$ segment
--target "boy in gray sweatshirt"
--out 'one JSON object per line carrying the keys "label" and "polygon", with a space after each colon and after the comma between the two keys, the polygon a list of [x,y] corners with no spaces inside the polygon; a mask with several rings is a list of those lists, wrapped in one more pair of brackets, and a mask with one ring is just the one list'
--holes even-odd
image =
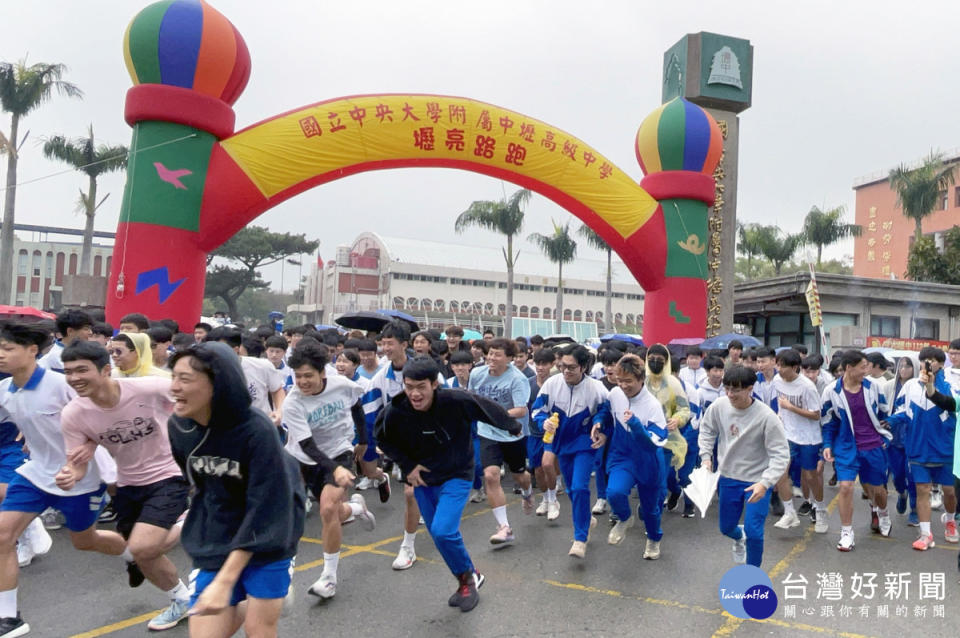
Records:
{"label": "boy in gray sweatshirt", "polygon": [[[718,444],[719,481],[718,486],[720,532],[734,540],[733,554],[735,563],[747,563],[759,567],[762,561],[764,525],[770,502],[770,490],[785,472],[789,462],[789,448],[782,422],[768,406],[751,396],[758,375],[752,370],[742,366],[733,366],[724,373],[725,396],[718,399],[707,409],[701,420],[698,443],[703,467],[712,470],[711,454],[715,440]],[[743,514],[744,524],[738,524]]]}

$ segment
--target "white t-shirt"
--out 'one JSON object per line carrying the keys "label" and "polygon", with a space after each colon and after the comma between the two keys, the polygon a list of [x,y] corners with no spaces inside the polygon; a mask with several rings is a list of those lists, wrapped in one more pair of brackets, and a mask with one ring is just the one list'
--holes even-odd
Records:
{"label": "white t-shirt", "polygon": [[[819,415],[821,407],[821,399],[815,384],[801,374],[791,382],[787,382],[778,374],[772,382],[772,387],[778,399],[786,398],[797,408],[813,411]],[[819,445],[822,441],[821,427],[819,418],[809,419],[781,407],[778,413],[783,423],[786,434],[788,440],[798,444],[809,445]]]}
{"label": "white t-shirt", "polygon": [[320,450],[331,459],[352,450],[355,432],[352,409],[364,393],[361,386],[343,376],[339,375],[334,377],[328,377],[323,392],[315,395],[306,395],[294,387],[283,403],[283,423],[289,433],[286,448],[288,452],[304,464],[315,465],[314,460],[304,453],[300,446],[300,442],[312,437]]}
{"label": "white t-shirt", "polygon": [[282,388],[282,382],[276,368],[266,359],[241,356],[240,360],[242,369],[247,383],[247,388],[252,400],[252,407],[259,409],[265,414],[269,415],[272,410],[269,401],[269,394]]}
{"label": "white t-shirt", "polygon": [[0,407],[7,411],[22,433],[30,452],[30,460],[18,467],[16,471],[38,488],[51,494],[62,496],[74,496],[98,490],[100,477],[96,464],[91,463],[86,475],[69,491],[65,491],[56,486],[54,477],[66,463],[65,446],[61,428],[61,410],[77,394],[67,385],[64,375],[38,367],[22,388],[15,387],[12,377],[0,381]]}

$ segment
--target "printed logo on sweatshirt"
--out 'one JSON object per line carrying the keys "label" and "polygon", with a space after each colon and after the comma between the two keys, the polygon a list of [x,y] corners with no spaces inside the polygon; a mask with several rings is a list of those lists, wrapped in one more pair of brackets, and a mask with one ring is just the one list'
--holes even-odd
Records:
{"label": "printed logo on sweatshirt", "polygon": [[737,425],[735,424],[731,424],[729,430],[730,435],[733,437],[737,437],[740,435],[740,431]]}
{"label": "printed logo on sweatshirt", "polygon": [[240,468],[240,463],[235,460],[223,457],[215,456],[197,456],[190,459],[192,472],[218,477],[226,476],[241,479],[243,478]]}

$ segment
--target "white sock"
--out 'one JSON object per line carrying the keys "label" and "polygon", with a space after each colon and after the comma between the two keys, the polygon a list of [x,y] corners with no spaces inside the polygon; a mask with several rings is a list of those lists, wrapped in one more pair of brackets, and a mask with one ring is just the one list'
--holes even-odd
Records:
{"label": "white sock", "polygon": [[878,513],[879,517],[884,518],[888,517],[888,510],[886,509],[878,509]]}
{"label": "white sock", "polygon": [[0,617],[7,618],[13,618],[17,616],[17,588],[13,588],[12,590],[0,591]]}
{"label": "white sock", "polygon": [[334,582],[336,579],[337,568],[340,556],[340,552],[329,554],[324,551],[323,558],[324,556],[323,575],[332,575]]}
{"label": "white sock", "polygon": [[172,601],[179,601],[183,602],[188,601],[190,597],[189,590],[183,582],[182,580],[179,580],[177,585],[173,588],[166,592]]}
{"label": "white sock", "polygon": [[853,534],[853,529],[852,525],[850,526],[841,526],[841,532],[845,534]]}
{"label": "white sock", "polygon": [[875,505],[873,505],[871,506],[872,512],[879,512],[879,508]]}
{"label": "white sock", "polygon": [[522,496],[526,498],[530,497],[532,493],[532,486],[524,490],[522,490]]}
{"label": "white sock", "polygon": [[508,525],[508,520],[506,512],[506,506],[500,506],[492,509],[493,514],[499,526],[504,526]]}
{"label": "white sock", "polygon": [[792,499],[788,499],[786,500],[782,500],[784,508],[784,515],[791,513],[795,513],[795,508]]}
{"label": "white sock", "polygon": [[135,562],[134,558],[128,547],[124,549],[124,550],[121,556],[126,562]]}
{"label": "white sock", "polygon": [[814,507],[819,511],[823,511],[826,509],[824,504],[822,500],[820,501],[815,501],[814,503]]}
{"label": "white sock", "polygon": [[930,527],[931,523],[928,521],[926,522],[920,522],[919,524],[922,537],[923,536],[928,536],[931,532]]}
{"label": "white sock", "polygon": [[348,502],[347,504],[349,507],[353,516],[359,516],[363,513],[363,509],[359,503],[353,502]]}
{"label": "white sock", "polygon": [[404,530],[404,537],[402,542],[402,546],[412,549],[414,548],[415,544],[416,533],[409,533]]}
{"label": "white sock", "polygon": [[545,499],[548,503],[551,502],[556,502],[557,498],[557,489],[547,489],[545,492]]}

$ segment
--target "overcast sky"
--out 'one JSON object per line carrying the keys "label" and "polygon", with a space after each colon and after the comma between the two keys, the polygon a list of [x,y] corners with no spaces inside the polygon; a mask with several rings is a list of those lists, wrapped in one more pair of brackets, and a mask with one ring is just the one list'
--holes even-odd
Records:
{"label": "overcast sky", "polygon": [[[313,0],[221,0],[212,4],[232,21],[248,43],[253,65],[249,84],[235,106],[239,128],[293,108],[344,95],[389,92],[418,92],[467,96],[519,111],[565,130],[598,149],[636,179],[643,177],[632,150],[637,126],[660,102],[662,53],[686,33],[709,31],[749,39],[754,47],[753,107],[741,114],[739,220],[777,224],[787,231],[797,231],[809,207],[846,205],[852,222],[855,179],[925,155],[932,149],[950,150],[960,145],[960,120],[957,116],[956,38],[960,1],[679,2],[545,0],[317,2]],[[131,130],[122,119],[124,95],[131,84],[123,62],[122,37],[129,20],[146,4],[124,0],[7,0],[0,9],[4,27],[0,45],[0,61],[62,62],[70,67],[65,77],[86,92],[83,101],[57,97],[25,118],[20,131],[31,131],[18,169],[21,182],[56,173],[64,167],[43,158],[37,143],[46,134],[80,136],[91,122],[99,140],[129,145]],[[453,219],[475,199],[495,199],[514,191],[515,185],[468,172],[440,169],[406,169],[365,173],[315,188],[262,215],[257,222],[277,231],[303,232],[320,240],[324,260],[362,231],[454,242],[468,241],[453,235]],[[82,217],[73,212],[83,178],[75,172],[20,187],[17,198],[17,221],[82,228]],[[114,231],[119,214],[123,175],[103,177],[99,192],[112,194],[97,215],[96,229]],[[533,197],[523,233],[549,231],[550,219],[567,220],[570,214],[541,196]],[[501,240],[493,233],[473,233],[469,241],[499,246]],[[296,274],[287,267],[285,288],[296,286]],[[520,248],[532,257],[536,248],[523,240]],[[279,269],[265,273],[279,288]],[[9,131],[9,115],[1,115],[0,130]],[[852,242],[830,254],[852,253]]]}

